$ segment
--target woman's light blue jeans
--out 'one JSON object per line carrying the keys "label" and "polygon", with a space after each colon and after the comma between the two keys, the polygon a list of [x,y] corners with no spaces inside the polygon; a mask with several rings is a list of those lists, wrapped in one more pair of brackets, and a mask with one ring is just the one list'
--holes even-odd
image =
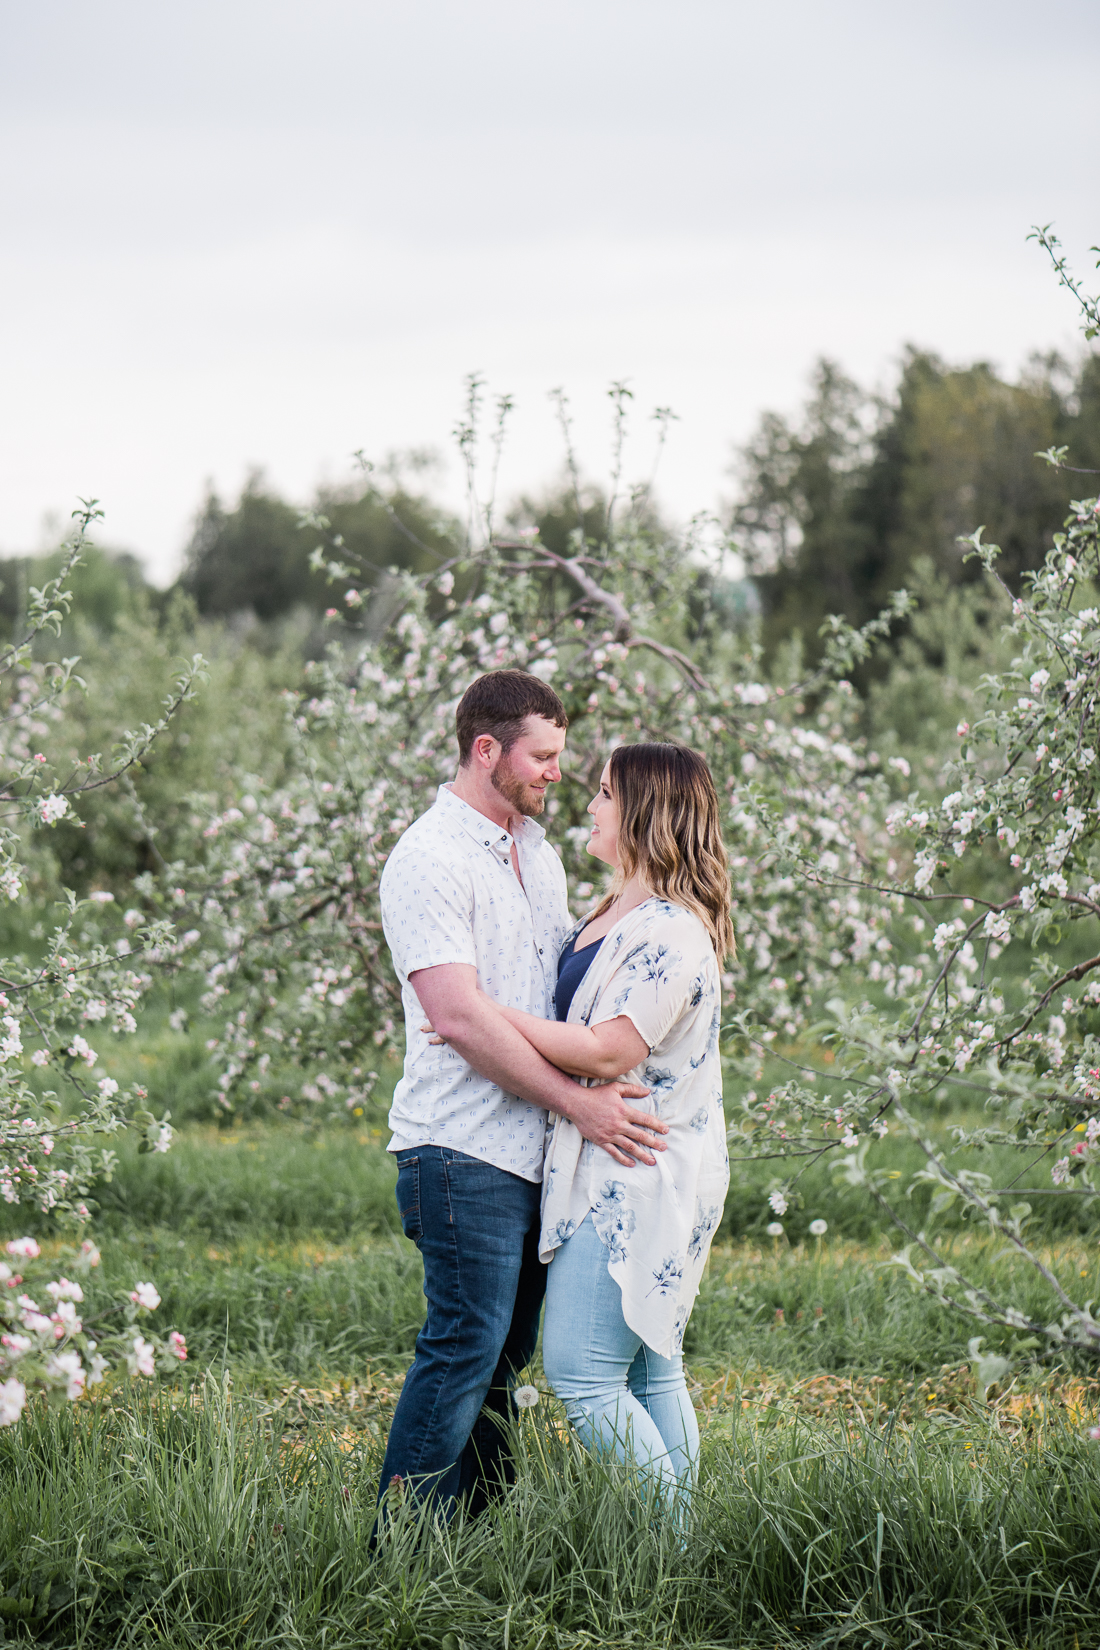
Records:
{"label": "woman's light blue jeans", "polygon": [[693,1480],[700,1434],[686,1386],[680,1354],[668,1359],[655,1353],[625,1321],[620,1288],[608,1271],[608,1252],[588,1216],[556,1252],[548,1269],[542,1358],[547,1378],[566,1410],[570,1422],[589,1449],[637,1466],[665,1491],[677,1495],[682,1504]]}

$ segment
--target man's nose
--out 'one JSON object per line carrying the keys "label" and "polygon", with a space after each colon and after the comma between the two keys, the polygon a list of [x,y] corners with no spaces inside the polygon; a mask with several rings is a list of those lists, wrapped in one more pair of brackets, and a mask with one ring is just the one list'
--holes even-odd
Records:
{"label": "man's nose", "polygon": [[561,772],[560,767],[556,762],[549,765],[544,771],[544,777],[550,782],[559,782],[561,779]]}

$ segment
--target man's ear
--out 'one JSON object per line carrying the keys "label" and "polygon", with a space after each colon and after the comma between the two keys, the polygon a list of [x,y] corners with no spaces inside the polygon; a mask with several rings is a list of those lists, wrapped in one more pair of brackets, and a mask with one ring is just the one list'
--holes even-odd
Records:
{"label": "man's ear", "polygon": [[481,767],[487,769],[492,766],[496,755],[500,749],[499,742],[491,735],[485,734],[474,738],[472,749],[472,755]]}

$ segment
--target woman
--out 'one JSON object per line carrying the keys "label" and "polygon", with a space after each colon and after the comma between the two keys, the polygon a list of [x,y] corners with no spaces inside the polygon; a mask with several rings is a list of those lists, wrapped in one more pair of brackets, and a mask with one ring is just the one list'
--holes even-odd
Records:
{"label": "woman", "polygon": [[728,864],[720,833],[718,801],[709,768],[698,753],[673,744],[638,744],[614,750],[588,811],[594,819],[587,852],[615,869],[612,891],[567,940],[560,957],[555,1022],[495,1006],[551,1063],[585,1080],[628,1076],[650,1090],[649,1105],[670,1127],[656,1165],[624,1167],[628,1160],[585,1141],[573,1124],[559,1117],[550,1128],[544,1170],[540,1258],[549,1264],[544,1331],[544,1368],[572,1423],[588,1447],[636,1462],[670,1489],[689,1487],[698,1453],[698,1429],[683,1375],[681,1345],[729,1181],[718,1049],[721,963],[733,949]]}

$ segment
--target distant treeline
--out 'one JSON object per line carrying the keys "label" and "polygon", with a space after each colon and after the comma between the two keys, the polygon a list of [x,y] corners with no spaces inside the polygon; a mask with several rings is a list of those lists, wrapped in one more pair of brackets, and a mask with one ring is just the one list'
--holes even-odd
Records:
{"label": "distant treeline", "polygon": [[[954,585],[977,577],[977,565],[964,563],[956,540],[983,525],[985,541],[1001,545],[1001,575],[1015,589],[1024,570],[1039,567],[1073,499],[1096,495],[1100,482],[1100,360],[1093,354],[1072,371],[1058,356],[1035,357],[1018,383],[1007,383],[986,363],[953,370],[928,353],[909,351],[894,395],[885,401],[871,396],[825,360],[815,370],[811,395],[796,422],[767,412],[734,466],[739,491],[729,519],[760,599],[767,648],[799,631],[810,651],[824,616],[838,611],[858,625],[885,607],[890,591],[906,585],[919,558]],[[1035,454],[1067,446],[1066,463],[1090,474],[1053,469]]]}
{"label": "distant treeline", "polygon": [[[1073,498],[1096,494],[1100,467],[1100,356],[1088,356],[1073,370],[1057,356],[1035,357],[1017,383],[1006,382],[987,363],[951,369],[932,354],[909,351],[893,395],[875,398],[823,359],[813,373],[810,395],[796,420],[766,412],[732,467],[737,492],[725,519],[752,581],[741,586],[702,575],[711,609],[736,626],[751,612],[761,615],[766,652],[797,633],[811,655],[823,617],[836,611],[861,624],[886,605],[890,592],[910,581],[918,561],[954,585],[974,578],[956,543],[980,525],[1002,549],[1001,574],[1015,588],[1025,570],[1039,566]],[[200,509],[178,581],[168,592],[148,588],[135,556],[95,555],[77,578],[81,616],[108,631],[119,613],[141,605],[152,617],[184,602],[202,616],[267,627],[292,615],[316,618],[343,596],[308,564],[320,534],[255,473],[231,507],[211,491]],[[460,525],[407,482],[320,493],[312,507],[328,519],[327,540],[342,543],[357,569],[353,580],[382,618],[389,568],[426,572],[454,553]],[[567,551],[579,518],[570,490],[539,501],[519,500],[512,521],[536,525],[549,548]],[[0,618],[9,632],[23,609],[28,585],[49,577],[57,557],[0,561]],[[583,530],[599,538],[605,521],[605,500],[593,489],[583,498]],[[1064,446],[1069,469],[1053,469],[1035,454]],[[676,536],[651,515],[650,526],[676,554]]]}

